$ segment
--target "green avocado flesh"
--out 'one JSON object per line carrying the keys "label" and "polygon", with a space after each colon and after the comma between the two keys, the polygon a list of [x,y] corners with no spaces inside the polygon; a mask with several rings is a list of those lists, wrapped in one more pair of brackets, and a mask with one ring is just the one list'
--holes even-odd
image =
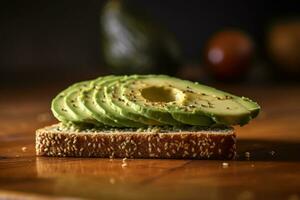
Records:
{"label": "green avocado flesh", "polygon": [[[86,109],[89,113],[90,116],[101,124],[109,126],[118,127],[120,127],[118,123],[115,122],[113,118],[111,118],[103,108],[98,106],[95,101],[95,98],[93,98],[95,95],[99,86],[98,85],[109,80],[114,77],[110,76],[106,76],[108,77],[100,77],[97,79],[93,81],[91,81],[88,88],[82,91],[81,91],[79,99],[80,103],[81,101],[81,106],[86,108]],[[86,121],[82,121],[83,123],[87,123]]]}
{"label": "green avocado flesh", "polygon": [[105,94],[105,88],[110,84],[115,81],[119,80],[122,77],[113,77],[109,79],[104,81],[96,82],[95,85],[96,88],[94,93],[92,97],[97,107],[102,107],[100,108],[104,109],[106,115],[110,118],[120,127],[140,127],[145,126],[144,124],[137,121],[134,121],[127,118],[123,116],[119,113],[114,110],[106,99]]}
{"label": "green avocado flesh", "polygon": [[129,80],[134,77],[127,77],[127,76],[111,83],[106,87],[105,88],[104,87],[106,100],[111,107],[112,110],[116,113],[117,113],[123,117],[138,122],[142,123],[144,125],[164,125],[164,124],[154,119],[151,119],[137,113],[130,107],[128,103],[126,103],[122,95],[121,94],[121,84]]}
{"label": "green avocado flesh", "polygon": [[54,115],[57,118],[61,121],[67,122],[68,121],[77,122],[81,122],[84,118],[84,122],[85,121],[93,122],[93,119],[89,118],[89,117],[81,106],[79,105],[80,103],[77,97],[78,97],[79,92],[85,88],[89,85],[89,81],[83,81],[85,82],[80,82],[73,85],[69,87],[63,91],[58,95],[55,98],[52,102],[51,108]]}
{"label": "green avocado flesh", "polygon": [[51,107],[53,113],[56,118],[63,123],[90,124],[98,126],[121,127],[174,126],[181,126],[188,125],[208,127],[219,125],[231,126],[232,125],[244,125],[257,116],[260,110],[260,106],[255,102],[245,97],[239,97],[216,89],[208,86],[164,75],[145,75],[115,76],[111,75],[97,78],[98,79],[77,83],[73,85],[61,92],[53,99]]}

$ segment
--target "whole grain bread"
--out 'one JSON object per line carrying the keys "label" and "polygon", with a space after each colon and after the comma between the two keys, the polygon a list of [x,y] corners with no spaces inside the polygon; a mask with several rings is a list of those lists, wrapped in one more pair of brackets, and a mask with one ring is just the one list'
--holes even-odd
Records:
{"label": "whole grain bread", "polygon": [[233,159],[236,154],[236,137],[233,128],[212,128],[202,129],[190,127],[189,128],[169,130],[164,128],[140,129],[93,129],[75,130],[67,128],[62,128],[61,124],[55,124],[36,131],[36,154],[40,156],[78,157],[122,158],[157,158],[162,159],[166,158],[171,159]]}

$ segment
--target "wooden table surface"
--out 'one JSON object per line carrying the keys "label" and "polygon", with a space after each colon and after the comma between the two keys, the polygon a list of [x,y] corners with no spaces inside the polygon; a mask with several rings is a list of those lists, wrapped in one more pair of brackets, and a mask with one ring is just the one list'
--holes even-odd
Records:
{"label": "wooden table surface", "polygon": [[259,117],[248,125],[241,127],[237,127],[238,141],[238,159],[234,161],[169,160],[126,160],[127,166],[122,166],[122,159],[100,159],[58,158],[36,157],[34,147],[34,133],[36,129],[55,122],[49,110],[50,99],[63,87],[53,87],[40,86],[36,88],[1,89],[0,98],[0,199],[50,199],[54,198],[62,199],[67,197],[71,199],[182,199],[239,199],[243,200],[262,199],[277,199],[300,200],[300,86],[246,87],[227,87],[222,88],[241,95],[246,95],[257,100],[262,106],[263,110]]}

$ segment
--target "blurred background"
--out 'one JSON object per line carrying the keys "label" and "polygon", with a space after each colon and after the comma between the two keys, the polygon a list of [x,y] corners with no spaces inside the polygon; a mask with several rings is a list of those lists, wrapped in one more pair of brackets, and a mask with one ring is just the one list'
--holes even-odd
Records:
{"label": "blurred background", "polygon": [[13,0],[5,0],[1,2],[0,21],[0,86],[17,85],[33,85],[63,81],[69,82],[91,78],[110,73],[126,74],[135,73],[162,73],[207,83],[226,82],[249,84],[266,84],[299,82],[300,68],[300,4],[299,0],[262,1],[258,0],[246,1],[233,0],[229,1],[214,0],[208,1],[161,1],[131,0],[127,1],[79,0],[42,1],[34,0],[21,1]]}

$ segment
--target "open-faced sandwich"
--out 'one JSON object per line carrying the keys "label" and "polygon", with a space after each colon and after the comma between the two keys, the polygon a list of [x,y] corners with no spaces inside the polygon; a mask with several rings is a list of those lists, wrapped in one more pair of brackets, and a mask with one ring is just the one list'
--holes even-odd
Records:
{"label": "open-faced sandwich", "polygon": [[245,97],[239,97],[201,84],[164,75],[145,75],[115,76],[111,75],[98,78],[94,80],[80,82],[72,85],[57,95],[52,102],[51,110],[60,123],[37,130],[36,135],[36,154],[43,156],[58,156],[120,158],[171,158],[216,159],[233,159],[236,154],[236,138],[233,125],[244,125],[257,116],[261,107],[255,102]]}

